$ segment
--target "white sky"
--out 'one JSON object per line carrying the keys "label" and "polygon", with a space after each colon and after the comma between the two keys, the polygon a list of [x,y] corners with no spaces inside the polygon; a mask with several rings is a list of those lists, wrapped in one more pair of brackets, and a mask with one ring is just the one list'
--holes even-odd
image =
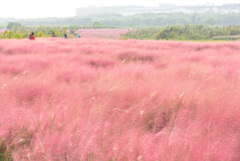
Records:
{"label": "white sky", "polygon": [[87,1],[79,0],[0,0],[0,17],[7,18],[7,17],[22,18],[29,18],[52,17],[71,17],[75,16],[76,8],[82,7],[93,6],[106,6],[129,5],[136,5],[153,6],[157,6],[162,3],[175,4],[180,5],[205,4],[209,2],[213,3],[216,5],[221,5],[225,3],[240,3],[240,0],[209,0],[211,1],[205,0],[167,0],[85,0]]}

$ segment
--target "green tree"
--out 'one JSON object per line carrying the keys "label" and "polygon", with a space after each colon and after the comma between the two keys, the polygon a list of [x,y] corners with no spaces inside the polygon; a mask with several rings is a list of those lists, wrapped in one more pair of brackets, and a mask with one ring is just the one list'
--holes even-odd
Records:
{"label": "green tree", "polygon": [[212,26],[217,24],[217,22],[215,18],[211,17],[209,18],[204,22],[208,25],[211,25]]}
{"label": "green tree", "polygon": [[198,18],[196,13],[194,13],[191,19],[191,24],[195,25],[196,24],[198,23]]}
{"label": "green tree", "polygon": [[104,26],[99,22],[94,22],[92,26],[94,28],[103,28]]}
{"label": "green tree", "polygon": [[7,26],[7,29],[13,29],[17,30],[21,28],[23,26],[19,23],[13,22],[9,22]]}

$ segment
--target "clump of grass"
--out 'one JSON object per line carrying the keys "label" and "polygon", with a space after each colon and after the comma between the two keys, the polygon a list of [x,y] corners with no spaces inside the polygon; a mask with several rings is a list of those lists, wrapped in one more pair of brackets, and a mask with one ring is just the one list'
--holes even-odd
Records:
{"label": "clump of grass", "polygon": [[128,50],[130,51],[124,51],[120,53],[119,54],[118,58],[123,62],[141,62],[143,63],[148,62],[150,63],[154,61],[154,56],[150,54],[140,54],[136,51],[132,50],[134,51]]}
{"label": "clump of grass", "polygon": [[14,160],[10,151],[6,143],[6,140],[4,139],[0,139],[0,160],[3,161],[13,161]]}

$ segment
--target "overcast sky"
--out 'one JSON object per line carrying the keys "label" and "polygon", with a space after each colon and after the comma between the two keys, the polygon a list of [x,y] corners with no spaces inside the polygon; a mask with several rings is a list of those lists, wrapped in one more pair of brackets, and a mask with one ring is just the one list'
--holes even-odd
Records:
{"label": "overcast sky", "polygon": [[180,5],[187,5],[200,4],[213,3],[216,5],[221,5],[225,3],[240,3],[240,0],[214,0],[210,1],[198,0],[192,1],[194,0],[85,0],[87,1],[79,0],[1,0],[0,5],[0,16],[5,18],[9,17],[20,18],[29,18],[52,17],[70,17],[75,16],[76,8],[82,7],[93,6],[106,6],[129,5],[136,5],[153,6],[157,6],[162,3],[168,3]]}

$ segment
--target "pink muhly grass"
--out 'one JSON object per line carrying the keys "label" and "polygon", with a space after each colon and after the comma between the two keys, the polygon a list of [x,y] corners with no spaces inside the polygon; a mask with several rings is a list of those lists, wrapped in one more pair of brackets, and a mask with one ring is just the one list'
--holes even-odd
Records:
{"label": "pink muhly grass", "polygon": [[84,38],[98,38],[96,37],[101,38],[119,38],[120,36],[124,36],[121,34],[126,33],[130,31],[134,31],[136,29],[80,29],[75,32],[78,34],[82,34],[80,35]]}
{"label": "pink muhly grass", "polygon": [[1,104],[0,109],[1,113],[0,122],[0,154],[4,159],[27,160],[239,160],[239,136],[240,132],[239,99],[239,49],[239,42],[202,43],[192,42],[174,42],[168,41],[110,40],[91,38],[87,39],[38,39],[34,42],[26,40],[0,40],[0,100]]}

